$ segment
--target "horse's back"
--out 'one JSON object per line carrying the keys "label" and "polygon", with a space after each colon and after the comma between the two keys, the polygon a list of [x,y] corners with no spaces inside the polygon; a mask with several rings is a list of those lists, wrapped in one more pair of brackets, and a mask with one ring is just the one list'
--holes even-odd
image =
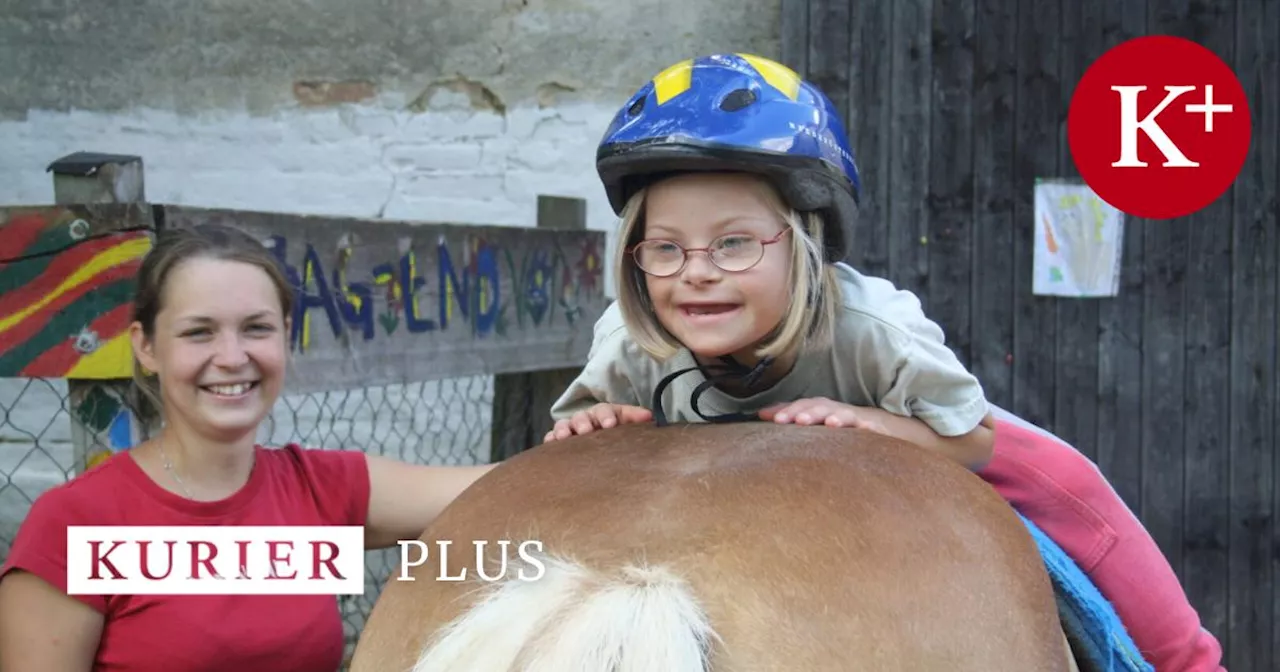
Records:
{"label": "horse's back", "polygon": [[[577,586],[660,586],[669,606],[684,598],[714,632],[705,669],[718,672],[768,670],[1058,670],[1065,662],[1054,599],[1035,546],[1013,512],[988,486],[956,464],[901,442],[854,430],[749,423],[737,425],[625,426],[539,447],[508,460],[461,496],[422,537],[426,542],[452,541],[447,573],[476,572],[471,541],[539,541],[545,554],[584,568]],[[477,584],[437,580],[441,570],[436,558],[419,568],[413,583],[389,582],[365,629],[354,669],[408,669],[431,637],[475,602]],[[551,592],[535,599],[552,619],[564,619],[569,606],[550,607]],[[531,600],[537,583],[564,578],[554,564],[526,589]],[[699,619],[673,607],[661,619]],[[508,565],[506,578],[520,584],[514,565]],[[501,613],[516,623],[529,613]]]}

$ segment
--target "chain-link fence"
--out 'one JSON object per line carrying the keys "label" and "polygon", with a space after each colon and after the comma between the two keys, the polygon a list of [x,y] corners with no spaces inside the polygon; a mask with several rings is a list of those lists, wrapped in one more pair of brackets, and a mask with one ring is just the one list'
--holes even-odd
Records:
{"label": "chain-link fence", "polygon": [[[260,431],[259,442],[272,447],[293,442],[309,447],[358,449],[412,463],[438,465],[474,465],[490,461],[494,383],[491,375],[460,378],[332,392],[282,396]],[[114,421],[130,404],[130,391],[124,383],[89,385],[77,395],[64,379],[27,379],[0,379],[0,563],[6,558],[17,531],[32,503],[41,493],[84,470],[124,437],[112,438],[112,432],[130,431]],[[349,655],[388,575],[398,570],[399,550],[395,547],[366,554],[366,590],[362,596],[340,596],[339,604],[346,630]],[[76,455],[74,434],[87,430],[91,445],[84,455]]]}

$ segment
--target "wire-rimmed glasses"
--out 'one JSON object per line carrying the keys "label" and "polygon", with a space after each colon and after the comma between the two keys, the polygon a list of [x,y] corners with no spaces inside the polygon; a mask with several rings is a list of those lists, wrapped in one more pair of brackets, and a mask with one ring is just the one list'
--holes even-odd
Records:
{"label": "wire-rimmed glasses", "polygon": [[706,252],[709,260],[720,269],[729,273],[741,273],[752,268],[764,258],[764,247],[779,241],[792,229],[784,227],[776,236],[763,240],[748,233],[731,233],[715,239],[706,247],[686,247],[679,243],[660,238],[655,238],[637,243],[626,249],[638,267],[646,273],[663,279],[681,272],[689,262],[690,252]]}
{"label": "wire-rimmed glasses", "polygon": [[740,233],[728,234],[713,240],[707,248],[686,248],[674,241],[662,239],[644,240],[626,250],[633,258],[637,266],[645,273],[658,277],[669,277],[682,271],[687,264],[690,252],[704,252],[715,266],[727,272],[742,272],[750,269],[761,261],[766,247],[779,241],[791,228],[784,228],[772,238],[763,240],[752,235]]}

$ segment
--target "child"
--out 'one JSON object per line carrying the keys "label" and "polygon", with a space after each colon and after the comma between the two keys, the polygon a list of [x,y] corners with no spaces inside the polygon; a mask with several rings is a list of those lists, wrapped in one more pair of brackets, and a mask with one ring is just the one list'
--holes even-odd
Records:
{"label": "child", "polygon": [[1161,672],[1222,670],[1220,644],[1204,630],[1157,546],[1094,467],[1080,453],[1015,419],[995,422],[978,380],[964,369],[914,295],[838,262],[847,244],[841,224],[854,218],[861,184],[838,113],[824,95],[785,66],[756,56],[731,54],[684,61],[662,71],[628,100],[608,128],[597,155],[597,166],[612,205],[622,220],[614,266],[618,298],[597,323],[587,365],[551,409],[557,424],[544,438],[549,441],[629,422],[765,421],[866,428],[907,439],[973,469],[1070,554],[1113,604],[1144,656]]}

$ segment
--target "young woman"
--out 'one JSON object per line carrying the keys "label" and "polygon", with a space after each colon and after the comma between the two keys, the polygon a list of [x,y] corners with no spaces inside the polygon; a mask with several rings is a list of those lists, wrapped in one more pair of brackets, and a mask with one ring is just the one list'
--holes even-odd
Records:
{"label": "young woman", "polygon": [[973,469],[1070,554],[1114,605],[1143,654],[1160,672],[1220,671],[1220,644],[1204,630],[1163,554],[1091,462],[1069,446],[1002,413],[996,422],[979,383],[944,343],[944,331],[924,315],[917,297],[839,262],[846,250],[844,227],[856,213],[860,179],[837,111],[821,92],[776,61],[732,53],[682,62],[658,74],[624,105],[605,134],[596,159],[607,194],[622,219],[614,265],[618,299],[596,324],[588,364],[552,408],[556,422],[546,441],[632,422],[763,420],[784,423],[867,428],[906,439]]}
{"label": "young woman", "polygon": [[393,546],[398,539],[415,539],[448,503],[493,466],[447,468],[409,465],[353,450],[311,450],[292,445],[270,450],[254,443],[260,424],[282,392],[294,295],[274,257],[253,238],[232,229],[210,226],[162,232],[139,270],[132,337],[136,380],[163,411],[165,426],[158,436],[41,495],[22,524],[0,576],[0,670],[186,670],[334,671],[343,662],[344,634],[335,595],[99,596],[66,594],[67,530],[68,525],[363,525],[368,549]]}

